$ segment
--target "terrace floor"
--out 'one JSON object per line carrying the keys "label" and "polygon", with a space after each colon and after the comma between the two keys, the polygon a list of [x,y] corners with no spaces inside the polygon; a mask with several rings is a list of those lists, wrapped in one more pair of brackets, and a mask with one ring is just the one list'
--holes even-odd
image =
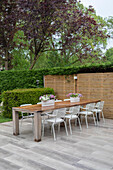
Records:
{"label": "terrace floor", "polygon": [[21,133],[19,136],[13,136],[12,133],[13,129],[12,126],[13,122],[9,122],[0,124],[0,170],[109,170],[113,169],[113,120],[107,119],[105,123],[101,120],[100,125],[96,127],[90,122],[88,130],[85,124],[82,125],[82,131],[80,131],[78,126],[76,127],[73,126],[73,135],[66,136],[65,132],[64,127],[62,127],[60,133],[56,132],[57,136],[57,141],[54,141],[49,128],[46,128],[45,137],[43,137],[42,141],[37,143],[33,141],[33,136],[31,120],[25,120],[21,128],[20,127]]}

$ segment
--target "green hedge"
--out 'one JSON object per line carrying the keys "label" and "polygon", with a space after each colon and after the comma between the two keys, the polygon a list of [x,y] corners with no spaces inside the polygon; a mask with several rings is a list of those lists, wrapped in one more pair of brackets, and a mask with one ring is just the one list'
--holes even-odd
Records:
{"label": "green hedge", "polygon": [[40,80],[40,87],[43,87],[43,75],[45,75],[48,71],[45,69],[41,70],[27,70],[21,71],[23,70],[17,71],[10,71],[12,70],[6,71],[1,71],[0,74],[0,93],[2,93],[3,91],[17,89],[25,88],[23,89],[30,88],[37,88],[36,80]]}
{"label": "green hedge", "polygon": [[83,66],[73,67],[60,67],[49,69],[32,70],[16,71],[1,71],[0,74],[0,93],[4,92],[2,91],[24,88],[24,89],[29,88],[35,88],[37,87],[36,80],[38,80],[40,81],[39,84],[40,87],[43,87],[43,76],[46,75],[68,75],[80,73],[89,73],[106,72],[113,72],[113,64],[109,63],[111,64],[100,64],[102,65],[96,64],[88,64]]}
{"label": "green hedge", "polygon": [[[113,65],[112,63],[108,63],[106,64],[88,64],[83,66],[73,67],[59,67],[48,69],[31,70],[9,71],[1,71],[0,74],[0,94],[4,91],[8,90],[19,89],[33,88],[37,88],[36,80],[39,80],[39,87],[43,87],[43,76],[46,75],[69,75],[83,73],[89,73],[106,72],[113,72]],[[1,96],[0,98],[0,103],[1,101]]]}
{"label": "green hedge", "polygon": [[54,94],[54,90],[50,88],[37,88],[35,89],[20,89],[9,91],[4,91],[2,95],[3,99],[3,116],[9,118],[13,117],[12,116],[12,107],[16,107],[21,105],[22,104],[30,103],[33,104],[37,104],[35,103],[39,102],[39,98],[41,95],[48,94]]}
{"label": "green hedge", "polygon": [[37,86],[36,81],[37,79],[40,80],[40,85],[42,88],[43,84],[43,76],[46,75],[67,75],[81,73],[88,73],[105,72],[113,72],[113,64],[109,63],[111,64],[100,64],[102,65],[96,64],[88,64],[83,66],[73,67],[58,67],[50,69],[31,70],[27,70],[21,71],[23,70],[17,71],[1,71],[0,74],[0,92],[2,92],[6,90],[11,90],[19,88],[36,88]]}

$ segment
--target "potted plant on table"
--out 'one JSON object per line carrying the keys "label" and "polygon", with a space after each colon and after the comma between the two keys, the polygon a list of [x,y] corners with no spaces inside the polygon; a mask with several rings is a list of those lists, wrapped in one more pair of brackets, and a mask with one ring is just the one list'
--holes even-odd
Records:
{"label": "potted plant on table", "polygon": [[80,101],[80,97],[82,97],[82,94],[78,93],[70,93],[66,96],[69,97],[70,97],[70,102],[79,102]]}
{"label": "potted plant on table", "polygon": [[45,94],[47,95],[40,96],[39,100],[42,102],[42,106],[49,106],[54,105],[55,99],[57,97],[52,94]]}

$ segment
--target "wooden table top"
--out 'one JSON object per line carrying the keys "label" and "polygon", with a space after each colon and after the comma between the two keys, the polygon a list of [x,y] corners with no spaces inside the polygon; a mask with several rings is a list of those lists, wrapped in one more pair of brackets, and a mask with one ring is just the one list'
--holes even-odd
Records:
{"label": "wooden table top", "polygon": [[95,103],[100,101],[102,100],[83,100],[85,101],[75,102],[65,101],[59,102],[55,102],[55,105],[53,106],[44,106],[43,108],[41,104],[39,104],[26,106],[18,107],[13,107],[12,109],[16,111],[20,111],[33,112],[31,113],[36,112],[34,113],[38,112],[42,112],[52,110],[63,108],[64,108],[80,105],[85,105],[89,103]]}

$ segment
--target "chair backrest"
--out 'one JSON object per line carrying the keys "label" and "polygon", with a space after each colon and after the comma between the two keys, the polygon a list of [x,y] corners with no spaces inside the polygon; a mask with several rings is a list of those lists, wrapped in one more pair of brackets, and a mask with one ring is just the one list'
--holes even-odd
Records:
{"label": "chair backrest", "polygon": [[70,107],[69,110],[69,111],[73,113],[74,111],[74,107]]}
{"label": "chair backrest", "polygon": [[20,107],[32,105],[33,104],[23,104],[21,105],[20,106]]}
{"label": "chair backrest", "polygon": [[[29,106],[33,104],[23,104],[21,105],[20,106],[20,107]],[[21,111],[23,117],[24,112],[25,113],[27,112],[25,111]]]}
{"label": "chair backrest", "polygon": [[70,99],[64,99],[64,101],[70,101]]}
{"label": "chair backrest", "polygon": [[80,111],[80,104],[79,106],[75,106],[74,109],[74,114],[78,114]]}
{"label": "chair backrest", "polygon": [[91,103],[86,105],[87,110],[85,111],[92,111],[94,109],[95,105],[95,103]]}
{"label": "chair backrest", "polygon": [[89,110],[90,111],[92,111],[94,109],[95,105],[95,103],[90,103]]}
{"label": "chair backrest", "polygon": [[99,109],[103,110],[104,105],[104,101],[101,101],[99,107]]}
{"label": "chair backrest", "polygon": [[62,102],[62,100],[55,100],[55,102]]}
{"label": "chair backrest", "polygon": [[90,106],[90,104],[86,104],[86,110],[89,110]]}
{"label": "chair backrest", "polygon": [[75,115],[79,114],[80,110],[80,106],[74,106],[76,107],[72,107],[68,110],[72,112],[69,113],[71,113],[71,117],[72,119],[73,115]]}
{"label": "chair backrest", "polygon": [[42,102],[38,102],[37,105],[40,104],[42,104]]}
{"label": "chair backrest", "polygon": [[98,102],[95,104],[95,108],[99,108],[100,104],[100,102]]}
{"label": "chair backrest", "polygon": [[56,117],[59,118],[64,117],[66,112],[66,108],[63,108],[55,110],[58,111],[56,113]]}

